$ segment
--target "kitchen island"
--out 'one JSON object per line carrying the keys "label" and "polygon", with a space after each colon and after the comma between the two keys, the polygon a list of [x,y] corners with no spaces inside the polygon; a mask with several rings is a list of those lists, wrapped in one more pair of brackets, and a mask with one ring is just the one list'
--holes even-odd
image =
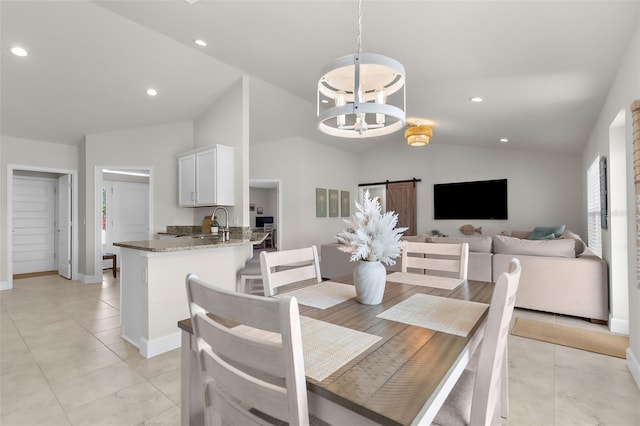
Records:
{"label": "kitchen island", "polygon": [[194,273],[203,280],[235,292],[239,272],[252,255],[253,245],[260,243],[264,236],[254,234],[251,239],[232,239],[223,242],[218,237],[208,236],[184,237],[143,241],[118,242],[113,244],[121,248],[120,295],[121,307],[122,337],[137,347],[142,355],[149,358],[180,347],[181,341],[180,331],[176,326],[177,321],[189,316],[186,292],[185,277],[190,273]]}

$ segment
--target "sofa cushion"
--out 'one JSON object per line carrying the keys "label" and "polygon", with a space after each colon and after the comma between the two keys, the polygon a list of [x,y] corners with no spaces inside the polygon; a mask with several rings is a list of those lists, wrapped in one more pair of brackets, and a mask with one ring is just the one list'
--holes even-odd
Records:
{"label": "sofa cushion", "polygon": [[535,240],[526,240],[512,237],[502,236],[493,236],[493,248],[495,254],[506,254],[557,257],[575,258],[575,241],[571,239]]}
{"label": "sofa cushion", "polygon": [[565,225],[558,225],[560,226],[546,227],[535,227],[531,234],[527,238],[530,240],[537,240],[555,238],[559,237],[565,230]]}
{"label": "sofa cushion", "polygon": [[414,242],[426,242],[426,237],[423,235],[418,235],[416,236],[403,236],[402,235],[401,240],[405,241]]}
{"label": "sofa cushion", "polygon": [[426,239],[427,242],[434,243],[443,243],[460,244],[465,242],[469,244],[469,251],[471,252],[492,253],[492,241],[491,237],[444,237],[428,236]]}
{"label": "sofa cushion", "polygon": [[576,256],[578,256],[584,252],[586,248],[586,245],[579,235],[574,233],[573,232],[569,230],[565,230],[565,232],[558,238],[565,239],[571,239],[575,241],[575,252]]}

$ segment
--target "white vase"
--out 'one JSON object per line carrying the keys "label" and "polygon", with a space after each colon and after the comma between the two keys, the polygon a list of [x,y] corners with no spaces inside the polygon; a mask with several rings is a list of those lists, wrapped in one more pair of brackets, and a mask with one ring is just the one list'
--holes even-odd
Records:
{"label": "white vase", "polygon": [[369,305],[376,305],[382,302],[385,289],[386,281],[386,270],[383,264],[379,261],[372,262],[366,261],[360,261],[355,268],[353,277],[354,281],[356,294],[358,302]]}

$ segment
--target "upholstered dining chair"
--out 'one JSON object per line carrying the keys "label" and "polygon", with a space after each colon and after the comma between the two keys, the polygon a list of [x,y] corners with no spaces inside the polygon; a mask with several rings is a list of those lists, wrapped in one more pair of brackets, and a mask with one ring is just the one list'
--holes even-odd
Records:
{"label": "upholstered dining chair", "polygon": [[[208,425],[267,425],[274,419],[294,425],[309,425],[308,405],[299,313],[296,298],[287,296],[275,299],[236,293],[219,288],[202,281],[190,273],[186,279],[187,294],[201,373],[205,403],[205,420]],[[273,333],[270,337],[263,337],[259,334],[241,332],[231,327],[239,324]],[[213,314],[214,318],[206,314]]]}
{"label": "upholstered dining chair", "polygon": [[484,336],[481,346],[476,371],[466,368],[434,420],[433,424],[442,426],[465,425],[501,425],[500,417],[508,417],[508,364],[507,343],[510,322],[512,317],[521,271],[520,262],[514,257],[510,263],[509,271],[501,274],[496,282],[486,322]]}
{"label": "upholstered dining chair", "polygon": [[311,246],[306,248],[278,251],[276,252],[268,252],[264,251],[260,253],[261,270],[265,296],[274,296],[276,293],[276,288],[285,285],[303,281],[310,280],[315,283],[320,283],[322,280],[319,263],[319,259],[316,246]]}
{"label": "upholstered dining chair", "polygon": [[401,246],[402,251],[401,260],[401,268],[402,272],[408,272],[408,268],[420,269],[422,273],[439,273],[448,275],[456,278],[467,279],[469,250],[468,243],[455,244],[402,241]]}

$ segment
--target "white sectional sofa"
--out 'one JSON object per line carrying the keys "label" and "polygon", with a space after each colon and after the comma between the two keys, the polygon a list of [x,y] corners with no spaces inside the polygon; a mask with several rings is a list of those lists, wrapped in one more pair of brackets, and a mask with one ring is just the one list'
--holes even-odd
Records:
{"label": "white sectional sofa", "polygon": [[[606,262],[589,250],[577,235],[568,231],[559,238],[548,240],[527,240],[528,231],[514,231],[511,237],[504,236],[486,237],[441,237],[421,236],[405,238],[415,241],[455,243],[464,242],[469,243],[469,258],[468,279],[482,281],[496,281],[498,276],[507,270],[508,264],[512,256],[518,258],[523,266],[516,302],[517,307],[580,317],[607,322],[609,313],[608,269]],[[340,244],[336,243],[321,244],[321,271],[323,277],[329,279],[352,274],[355,263],[349,261],[349,254],[339,250]],[[387,268],[393,271],[400,271],[400,263]]]}

